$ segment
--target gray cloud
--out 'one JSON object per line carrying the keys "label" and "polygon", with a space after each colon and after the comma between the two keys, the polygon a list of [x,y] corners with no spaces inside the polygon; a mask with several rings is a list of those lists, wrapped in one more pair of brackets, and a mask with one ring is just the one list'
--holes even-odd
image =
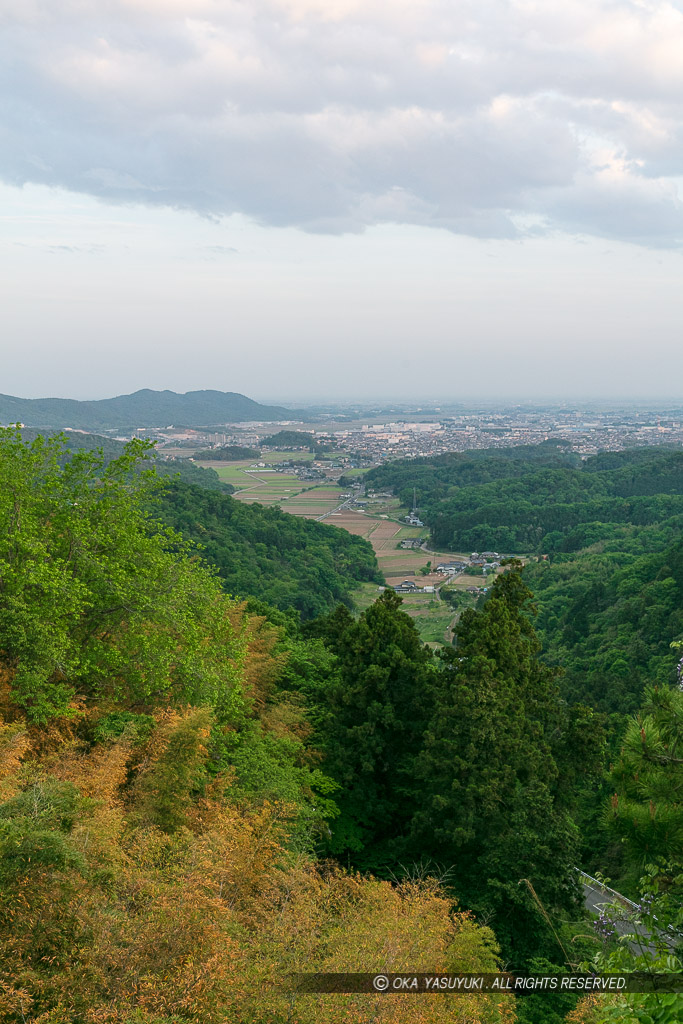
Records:
{"label": "gray cloud", "polygon": [[474,236],[510,238],[556,228],[657,246],[675,246],[683,240],[683,210],[674,184],[683,160],[683,15],[673,3],[643,0],[393,0],[250,0],[25,0],[22,6],[0,3],[1,54],[0,175],[8,183],[58,186],[117,202],[172,206],[216,217],[242,211],[263,224],[296,226],[312,232],[353,232],[383,221],[428,225]]}

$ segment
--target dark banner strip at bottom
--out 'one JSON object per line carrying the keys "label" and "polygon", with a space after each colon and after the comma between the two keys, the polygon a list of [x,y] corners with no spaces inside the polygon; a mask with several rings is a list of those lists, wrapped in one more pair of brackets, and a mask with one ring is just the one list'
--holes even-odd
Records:
{"label": "dark banner strip at bottom", "polygon": [[683,978],[678,974],[651,974],[639,972],[633,973],[585,974],[581,973],[561,974],[518,974],[494,973],[477,974],[381,973],[337,973],[299,974],[292,977],[294,990],[301,993],[348,993],[398,994],[402,993],[431,994],[437,993],[466,994],[490,992],[523,994],[534,992],[575,992],[644,994],[653,993],[683,993]]}

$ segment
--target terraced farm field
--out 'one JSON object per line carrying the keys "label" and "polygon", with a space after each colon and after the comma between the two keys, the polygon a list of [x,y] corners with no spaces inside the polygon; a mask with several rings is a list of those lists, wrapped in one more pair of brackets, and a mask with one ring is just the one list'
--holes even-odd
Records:
{"label": "terraced farm field", "polygon": [[452,553],[439,553],[435,554],[419,549],[400,549],[399,542],[407,538],[416,539],[427,534],[427,530],[404,525],[393,520],[378,518],[351,510],[344,509],[329,516],[325,521],[369,540],[375,551],[379,565],[389,585],[396,585],[404,580],[413,578],[421,585],[440,585],[443,581],[443,577],[435,574],[419,575],[419,571],[430,560],[434,566],[440,561],[453,561],[458,557]]}
{"label": "terraced farm field", "polygon": [[[425,563],[424,553],[397,550],[398,538],[404,527],[392,520],[375,518],[356,511],[345,509],[331,515],[325,520],[328,524],[336,526],[369,540],[375,551],[379,566],[390,584],[404,571],[403,566],[407,564],[405,558],[401,561],[401,556],[411,555],[410,565]],[[392,571],[391,579],[387,573],[388,566]],[[393,561],[398,556],[399,564],[395,566]],[[415,560],[415,554],[424,556],[420,559]]]}
{"label": "terraced farm field", "polygon": [[[434,573],[423,575],[420,571],[430,560],[433,567],[440,561],[452,561],[460,557],[452,553],[433,553],[420,549],[400,549],[400,542],[405,539],[420,539],[427,536],[427,529],[409,526],[391,517],[400,512],[397,499],[377,500],[369,499],[366,512],[349,508],[337,509],[346,490],[328,481],[317,483],[299,479],[294,473],[282,472],[268,466],[255,468],[253,461],[224,463],[206,463],[216,470],[221,478],[236,488],[234,496],[237,500],[278,506],[290,514],[315,519],[324,518],[324,522],[365,538],[371,543],[387,585],[394,586],[406,579],[414,580],[419,587],[443,585],[445,578]],[[413,618],[423,641],[436,646],[450,642],[453,624],[458,615],[435,593],[402,594],[404,610]],[[381,589],[374,584],[365,584],[358,590],[355,606],[361,611],[378,598]],[[484,582],[481,577],[460,577],[449,585],[460,589],[472,585],[482,586]],[[279,462],[291,457],[291,453],[274,453],[281,456]],[[268,454],[268,462],[277,462]]]}
{"label": "terraced farm field", "polygon": [[[258,502],[265,505],[278,505],[291,514],[312,518],[317,518],[334,509],[340,502],[343,489],[326,481],[319,484],[299,479],[295,473],[282,472],[268,466],[255,469],[253,461],[198,463],[215,469],[221,479],[235,487],[235,499],[248,502]],[[267,456],[269,462],[277,463],[292,457],[292,453],[272,453]]]}
{"label": "terraced farm field", "polygon": [[286,503],[282,505],[283,510],[293,514],[313,518],[317,518],[324,515],[337,507],[342,500],[341,494],[345,493],[342,488],[327,484],[322,484],[314,487],[309,484],[306,488],[288,499]]}

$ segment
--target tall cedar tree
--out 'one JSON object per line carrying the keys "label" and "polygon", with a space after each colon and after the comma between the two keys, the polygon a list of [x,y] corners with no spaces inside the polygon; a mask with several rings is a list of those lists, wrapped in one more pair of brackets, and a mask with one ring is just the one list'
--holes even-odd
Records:
{"label": "tall cedar tree", "polygon": [[354,866],[381,874],[395,869],[405,846],[415,799],[413,770],[429,715],[429,706],[435,678],[434,660],[430,649],[424,646],[410,617],[401,610],[401,599],[391,591],[387,591],[355,621],[342,606],[329,618],[318,621],[315,628],[338,657],[338,673],[327,691],[331,713],[327,725],[325,769],[342,787],[334,796],[341,812],[332,825],[329,851]]}
{"label": "tall cedar tree", "polygon": [[524,879],[528,879],[547,910],[570,909],[574,903],[577,831],[566,810],[558,785],[558,767],[552,752],[554,742],[563,749],[562,730],[566,717],[554,683],[556,672],[539,661],[540,646],[526,612],[531,595],[517,567],[498,578],[482,611],[465,610],[457,629],[457,645],[439,678],[439,684],[416,773],[423,792],[413,820],[413,856],[430,857],[453,871],[454,886],[462,903],[490,917],[506,953],[516,965],[547,951],[552,938]]}

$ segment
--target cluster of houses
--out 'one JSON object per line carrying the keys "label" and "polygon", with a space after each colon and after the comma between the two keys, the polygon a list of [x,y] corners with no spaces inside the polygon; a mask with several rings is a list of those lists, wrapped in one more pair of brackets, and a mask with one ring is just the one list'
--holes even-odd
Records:
{"label": "cluster of houses", "polygon": [[[474,567],[481,567],[484,574],[488,575],[500,567],[502,556],[492,550],[483,553],[473,552],[467,561],[441,562],[435,567],[435,571],[447,577],[458,575]],[[412,580],[407,579],[392,587],[395,592],[400,594],[421,593],[434,593],[436,588],[432,585],[420,587]],[[487,591],[486,587],[469,586],[467,592],[474,595],[478,595]],[[408,543],[402,542],[402,546],[420,546],[421,541],[417,540]]]}
{"label": "cluster of houses", "polygon": [[468,563],[460,561],[456,561],[452,562],[441,562],[436,567],[436,571],[445,575],[455,575],[461,573],[468,567]]}
{"label": "cluster of houses", "polygon": [[[391,588],[394,592],[401,594],[430,594],[435,593],[436,588],[432,585],[427,585],[421,588],[415,583],[409,580],[405,580],[401,584],[395,585]],[[482,593],[486,593],[488,588],[483,588],[475,586],[470,586],[466,588],[466,592],[477,596]],[[383,587],[379,587],[380,590],[386,589]]]}
{"label": "cluster of houses", "polygon": [[427,585],[421,588],[414,582],[409,580],[405,580],[400,584],[396,585],[391,588],[398,593],[434,593],[436,588],[432,585]]}
{"label": "cluster of houses", "polygon": [[478,564],[483,565],[490,561],[496,560],[499,566],[501,557],[496,551],[487,551],[481,553],[473,552],[470,557],[470,564]]}
{"label": "cluster of houses", "polygon": [[484,573],[494,572],[500,565],[501,556],[497,552],[490,551],[481,553],[473,552],[467,562],[463,561],[441,562],[436,567],[436,571],[448,576],[452,576],[464,572],[469,568],[476,567],[481,567]]}

